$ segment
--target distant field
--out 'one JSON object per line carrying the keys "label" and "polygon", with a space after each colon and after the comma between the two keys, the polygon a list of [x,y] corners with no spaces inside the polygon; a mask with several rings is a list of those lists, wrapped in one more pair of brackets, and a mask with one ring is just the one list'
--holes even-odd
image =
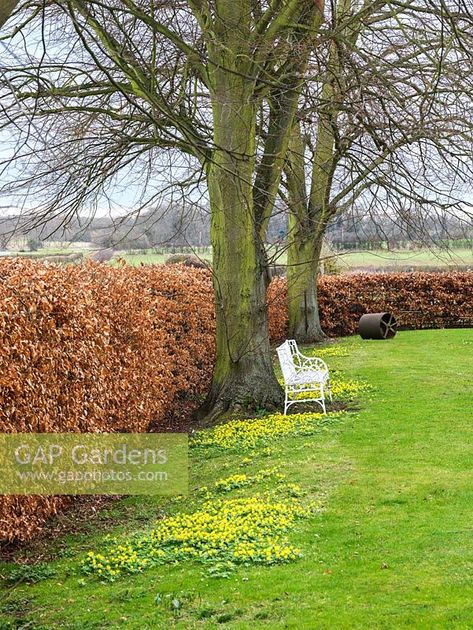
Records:
{"label": "distant field", "polygon": [[396,268],[409,266],[416,267],[428,266],[439,267],[453,267],[471,265],[473,266],[473,250],[469,249],[463,249],[431,251],[427,249],[421,250],[405,251],[390,251],[382,250],[353,252],[349,251],[341,252],[337,258],[343,267],[354,268],[392,268],[394,271]]}
{"label": "distant field", "polygon": [[24,251],[3,253],[1,254],[0,258],[7,257],[13,257],[36,258],[42,258],[47,256],[58,255],[66,255],[76,253],[82,250],[67,248],[43,248],[36,251],[32,251],[28,252]]}
{"label": "distant field", "polygon": [[148,254],[147,253],[139,254],[121,253],[115,257],[115,259],[120,258],[124,259],[129,264],[134,266],[138,266],[143,263],[144,264],[164,264],[169,255],[165,254],[156,254],[152,253]]}
{"label": "distant field", "polygon": [[[429,268],[436,269],[473,268],[473,249],[462,248],[450,250],[439,250],[435,251],[426,249],[394,251],[381,250],[367,251],[356,251],[350,250],[334,252],[335,257],[330,259],[335,261],[342,271],[390,271]],[[131,252],[117,251],[111,264],[116,264],[117,258],[123,258],[129,265],[137,266],[141,264],[164,264],[171,253],[154,253],[147,250],[139,253]],[[75,243],[73,247],[66,246],[62,248],[44,248],[35,252],[10,254],[42,259],[41,258],[58,254],[67,254],[82,251],[86,259],[92,252],[89,248],[81,249]],[[268,251],[272,264],[287,265],[287,255],[285,250],[278,255],[271,245]],[[199,252],[194,255],[207,260],[212,260],[211,248],[207,248],[204,252]]]}
{"label": "distant field", "polygon": [[[123,258],[129,264],[136,266],[142,264],[164,264],[169,257],[174,254],[166,253],[167,254],[150,253],[134,253],[118,252],[116,258]],[[199,252],[194,254],[186,252],[187,255],[193,255],[206,260],[211,260],[212,255],[210,247],[204,252]]]}
{"label": "distant field", "polygon": [[[370,271],[383,270],[392,271],[427,267],[438,268],[473,267],[473,249],[462,248],[451,250],[432,250],[426,249],[394,251],[381,250],[365,251],[346,250],[338,252],[334,251],[325,254],[327,260],[335,261],[342,271]],[[284,250],[278,255],[270,246],[269,253],[272,264],[287,265],[287,254]]]}

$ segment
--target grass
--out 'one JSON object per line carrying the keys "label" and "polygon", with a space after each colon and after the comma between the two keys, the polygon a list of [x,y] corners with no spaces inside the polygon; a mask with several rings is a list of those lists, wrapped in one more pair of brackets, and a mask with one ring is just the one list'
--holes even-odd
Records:
{"label": "grass", "polygon": [[[347,352],[325,357],[332,369],[341,369],[345,377],[366,380],[374,389],[364,396],[358,413],[325,423],[311,433],[281,435],[254,448],[197,447],[192,455],[190,496],[181,500],[132,497],[117,501],[77,532],[34,545],[28,553],[41,559],[39,566],[19,571],[16,564],[3,563],[0,574],[19,579],[19,583],[4,581],[0,604],[0,628],[71,629],[126,628],[210,628],[379,629],[406,628],[436,629],[473,627],[473,487],[471,483],[473,379],[472,374],[473,331],[467,330],[402,332],[390,342],[364,342],[354,337],[340,342]],[[294,524],[287,537],[303,552],[302,560],[274,566],[238,566],[230,572],[225,565],[208,567],[191,559],[155,568],[105,584],[80,572],[79,564],[89,550],[103,550],[106,533],[126,537],[135,532],[148,533],[161,513],[174,514],[196,510],[202,505],[202,487],[213,488],[217,482],[239,473],[258,478],[252,486],[229,487],[226,498],[250,497],[256,492],[317,502],[321,508]],[[259,471],[276,467],[286,478],[258,475]]]}
{"label": "grass", "polygon": [[8,257],[15,257],[38,258],[38,259],[49,256],[60,255],[66,255],[76,253],[83,250],[72,249],[69,247],[64,248],[42,248],[35,251],[27,251],[11,252]]}

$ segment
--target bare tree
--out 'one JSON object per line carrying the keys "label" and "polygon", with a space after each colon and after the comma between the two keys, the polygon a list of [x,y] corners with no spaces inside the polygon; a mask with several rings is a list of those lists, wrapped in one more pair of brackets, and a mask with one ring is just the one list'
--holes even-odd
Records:
{"label": "bare tree", "polygon": [[435,4],[422,0],[412,3],[359,2],[355,0],[338,0],[333,7],[325,35],[327,44],[317,51],[321,82],[308,83],[293,132],[285,170],[286,174],[282,195],[289,207],[288,268],[289,335],[307,343],[323,338],[318,314],[316,281],[323,238],[330,221],[351,209],[356,201],[366,214],[378,218],[384,213],[392,223],[397,215],[419,238],[426,235],[424,221],[426,213],[462,215],[472,224],[467,209],[469,184],[472,174],[472,110],[471,49],[473,30],[469,13],[460,2]]}
{"label": "bare tree", "polygon": [[[16,25],[22,31],[40,26],[41,36],[36,49],[27,48],[20,59],[4,69],[4,91],[13,95],[4,107],[4,130],[23,129],[9,163],[21,154],[16,181],[20,187],[33,187],[39,203],[35,221],[62,215],[67,220],[124,174],[144,169],[146,187],[164,172],[157,169],[164,154],[177,161],[184,154],[192,161],[192,182],[199,169],[208,189],[212,219],[211,232],[217,327],[217,357],[212,388],[205,409],[211,416],[237,404],[271,405],[279,401],[282,395],[271,364],[265,298],[267,281],[264,236],[278,188],[301,87],[305,80],[307,62],[322,20],[323,4],[313,0],[256,1],[252,0],[192,0],[172,2],[148,0],[96,0],[38,1],[26,2],[23,22]],[[142,206],[154,201],[146,194]],[[3,189],[11,195],[12,186]]]}

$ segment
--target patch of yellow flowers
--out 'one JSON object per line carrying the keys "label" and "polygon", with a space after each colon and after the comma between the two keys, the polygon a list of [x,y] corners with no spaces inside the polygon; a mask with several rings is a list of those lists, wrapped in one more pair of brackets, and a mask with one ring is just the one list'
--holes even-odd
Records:
{"label": "patch of yellow flowers", "polygon": [[316,347],[309,350],[304,350],[304,354],[308,356],[327,357],[345,357],[350,355],[349,351],[346,346],[336,345],[320,348]]}
{"label": "patch of yellow flowers", "polygon": [[274,468],[264,469],[252,476],[244,473],[232,475],[226,478],[220,479],[215,482],[213,487],[218,492],[228,492],[235,489],[255,484],[271,477],[280,480],[284,479],[285,475],[279,472],[279,467],[272,467]]}
{"label": "patch of yellow flowers", "polygon": [[270,441],[275,441],[283,437],[294,435],[309,435],[341,418],[343,414],[339,413],[332,413],[325,416],[320,413],[308,413],[292,414],[285,416],[279,413],[259,418],[234,420],[224,424],[218,425],[211,429],[197,433],[191,440],[191,445],[206,447],[214,446],[224,449],[240,449],[253,448]]}
{"label": "patch of yellow flowers", "polygon": [[[333,399],[344,402],[352,401],[357,398],[361,394],[366,393],[372,389],[370,385],[364,382],[351,379],[349,380],[343,380],[336,378],[331,381],[331,387]],[[300,399],[316,398],[320,397],[318,392],[306,392],[298,395]]]}
{"label": "patch of yellow flowers", "polygon": [[331,384],[332,394],[335,399],[340,400],[351,400],[357,397],[361,394],[368,392],[372,389],[368,383],[351,379],[349,380],[339,380],[335,379]]}
{"label": "patch of yellow flowers", "polygon": [[[188,513],[182,512],[164,519],[150,532],[138,535],[122,543],[110,538],[101,553],[89,552],[81,564],[83,572],[112,582],[124,574],[140,573],[149,567],[192,559],[218,567],[220,562],[232,568],[236,564],[273,564],[293,561],[301,556],[301,550],[290,544],[286,537],[287,532],[293,528],[296,520],[306,517],[321,507],[321,503],[301,504],[302,488],[296,483],[284,485],[286,499],[280,501],[272,495],[225,499],[212,497],[213,493],[223,493],[254,484],[270,477],[283,480],[286,476],[280,473],[277,466],[251,475],[239,473],[217,480],[212,486],[199,488],[206,500],[198,510]],[[325,414],[315,412],[284,415],[280,413],[258,418],[235,420],[198,433],[190,440],[193,447],[215,447],[223,449],[257,449],[258,456],[272,455],[273,449],[268,444],[276,443],[282,436],[311,435],[341,420],[347,414],[340,412]],[[336,371],[331,385],[334,399],[351,400],[372,388],[368,384],[353,380],[342,380]],[[319,356],[348,356],[348,349],[341,345],[313,350]],[[240,467],[252,463],[252,458],[242,458]]]}
{"label": "patch of yellow flowers", "polygon": [[294,499],[280,501],[257,495],[252,497],[214,500],[204,503],[202,508],[192,513],[180,513],[160,521],[155,529],[148,533],[132,539],[121,545],[112,546],[101,553],[89,552],[82,563],[82,568],[86,573],[111,581],[123,574],[141,572],[147,568],[168,562],[177,562],[190,559],[206,562],[229,561],[236,564],[257,563],[269,565],[291,561],[301,557],[301,550],[288,542],[284,536],[287,531],[293,528],[295,521],[308,516],[321,505],[304,506]]}

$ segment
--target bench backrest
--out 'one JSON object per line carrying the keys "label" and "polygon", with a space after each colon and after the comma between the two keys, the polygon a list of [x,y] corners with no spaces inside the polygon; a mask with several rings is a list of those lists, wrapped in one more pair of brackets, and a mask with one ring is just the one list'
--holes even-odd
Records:
{"label": "bench backrest", "polygon": [[281,345],[276,349],[278,356],[283,376],[286,382],[296,375],[296,370],[294,360],[294,356],[293,345],[290,343],[294,340],[287,340]]}

